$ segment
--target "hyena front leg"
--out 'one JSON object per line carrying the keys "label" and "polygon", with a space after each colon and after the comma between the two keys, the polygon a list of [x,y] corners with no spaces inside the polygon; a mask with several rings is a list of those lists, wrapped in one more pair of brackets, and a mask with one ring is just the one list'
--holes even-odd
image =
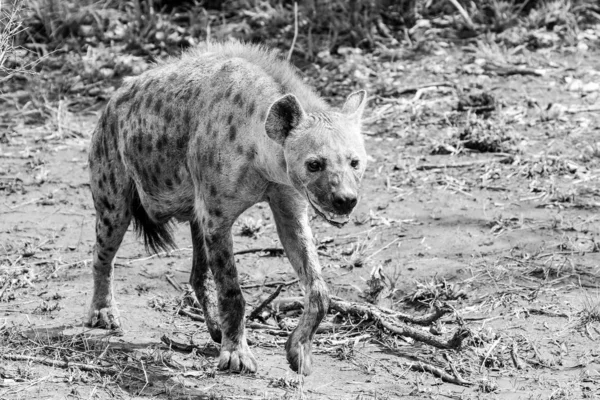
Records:
{"label": "hyena front leg", "polygon": [[273,212],[278,234],[290,262],[297,273],[305,289],[306,294],[304,311],[296,328],[286,343],[287,360],[293,370],[304,375],[310,375],[312,371],[312,341],[319,324],[327,313],[329,305],[328,289],[321,275],[321,269],[308,220],[306,201],[298,195],[295,189],[281,186],[273,189],[268,193],[269,203]]}
{"label": "hyena front leg", "polygon": [[248,346],[246,341],[244,317],[245,311],[245,301],[239,283],[233,252],[233,244],[231,228],[233,221],[243,210],[234,210],[235,206],[228,207],[225,201],[212,205],[205,205],[203,212],[203,227],[209,265],[212,271],[216,285],[221,333],[221,349],[218,367],[236,372],[256,372],[257,363]]}
{"label": "hyena front leg", "polygon": [[218,319],[218,313],[217,292],[212,272],[210,271],[203,230],[197,221],[190,222],[193,247],[193,264],[190,278],[190,282],[202,307],[208,329],[212,340],[220,344],[222,337]]}

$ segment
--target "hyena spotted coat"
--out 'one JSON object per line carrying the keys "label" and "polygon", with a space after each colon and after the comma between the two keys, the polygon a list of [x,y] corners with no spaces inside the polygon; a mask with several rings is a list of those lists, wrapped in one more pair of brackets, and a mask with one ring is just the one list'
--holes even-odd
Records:
{"label": "hyena spotted coat", "polygon": [[287,358],[293,370],[308,375],[312,371],[311,342],[317,327],[329,308],[328,291],[323,279],[307,215],[309,205],[321,216],[335,226],[344,225],[357,201],[358,187],[366,166],[366,155],[360,131],[360,119],[367,99],[364,91],[351,93],[341,111],[332,109],[299,78],[292,66],[272,53],[256,46],[228,43],[191,51],[125,82],[108,103],[93,134],[89,158],[92,194],[96,212],[96,240],[93,259],[94,291],[88,318],[89,325],[116,329],[121,327],[113,293],[113,258],[131,221],[145,239],[146,246],[155,251],[173,246],[170,220],[189,221],[193,243],[193,262],[190,281],[203,308],[211,338],[222,345],[218,367],[235,371],[256,371],[256,361],[247,344],[244,329],[245,302],[240,288],[233,255],[231,226],[242,212],[257,202],[266,201],[272,210],[278,233],[287,255],[306,290],[305,311],[286,345]]}

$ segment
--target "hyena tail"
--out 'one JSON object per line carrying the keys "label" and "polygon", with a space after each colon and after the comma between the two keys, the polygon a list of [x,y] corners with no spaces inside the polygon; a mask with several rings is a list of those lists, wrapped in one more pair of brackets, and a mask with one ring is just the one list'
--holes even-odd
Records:
{"label": "hyena tail", "polygon": [[161,250],[166,251],[176,248],[174,240],[172,236],[172,225],[168,222],[164,223],[156,222],[151,218],[142,204],[137,189],[132,185],[130,196],[130,205],[133,218],[134,228],[137,234],[144,237],[144,243],[147,251],[151,251],[158,254]]}

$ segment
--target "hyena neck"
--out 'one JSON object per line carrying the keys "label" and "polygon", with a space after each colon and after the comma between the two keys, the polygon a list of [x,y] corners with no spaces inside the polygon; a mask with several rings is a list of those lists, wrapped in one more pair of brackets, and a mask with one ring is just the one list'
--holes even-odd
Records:
{"label": "hyena neck", "polygon": [[285,160],[283,148],[281,145],[268,138],[265,133],[258,144],[259,148],[257,160],[257,167],[261,172],[263,176],[267,181],[287,186],[293,186],[287,172],[287,164]]}

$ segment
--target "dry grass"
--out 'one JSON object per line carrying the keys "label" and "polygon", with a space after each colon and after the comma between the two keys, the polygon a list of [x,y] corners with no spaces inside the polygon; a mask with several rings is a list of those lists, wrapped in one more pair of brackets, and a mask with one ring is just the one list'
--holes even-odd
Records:
{"label": "dry grass", "polygon": [[19,0],[15,1],[11,4],[6,1],[0,1],[0,73],[6,76],[0,77],[0,82],[10,79],[20,69],[10,68],[5,65],[9,58],[13,57],[17,46],[15,43],[16,38],[25,28],[22,23],[21,14],[23,7],[23,1]]}

